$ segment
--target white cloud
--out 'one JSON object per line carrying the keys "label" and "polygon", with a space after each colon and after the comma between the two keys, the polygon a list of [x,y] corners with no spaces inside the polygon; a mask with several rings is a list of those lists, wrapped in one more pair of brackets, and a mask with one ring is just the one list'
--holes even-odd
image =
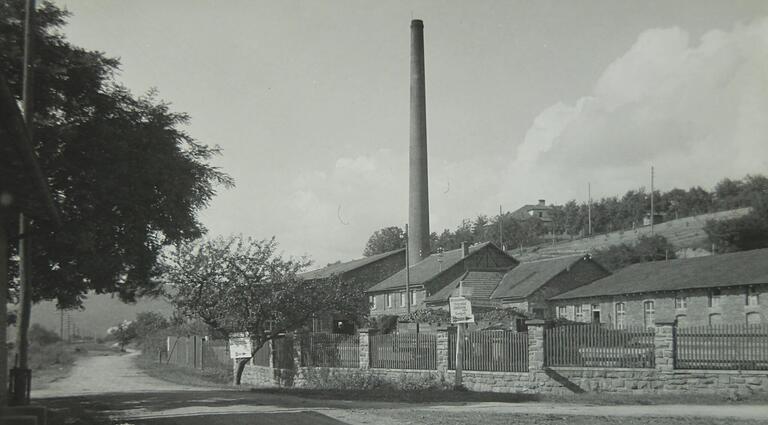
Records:
{"label": "white cloud", "polygon": [[593,91],[571,104],[557,103],[542,111],[532,124],[507,172],[507,179],[532,181],[539,184],[506,188],[507,192],[527,198],[549,191],[564,199],[575,197],[582,199],[586,182],[591,181],[601,195],[616,194],[646,184],[649,165],[656,165],[661,187],[710,185],[724,176],[738,177],[747,173],[768,172],[768,30],[768,18],[734,28],[731,32],[711,31],[693,43],[688,33],[679,28],[646,30],[626,53],[607,67],[594,86]]}

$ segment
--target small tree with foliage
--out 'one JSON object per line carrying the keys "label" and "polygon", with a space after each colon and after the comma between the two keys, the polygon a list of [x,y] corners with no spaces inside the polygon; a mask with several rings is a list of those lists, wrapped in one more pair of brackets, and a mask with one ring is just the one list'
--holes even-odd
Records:
{"label": "small tree with foliage", "polygon": [[402,228],[395,226],[390,226],[376,231],[371,235],[362,254],[367,257],[395,250],[405,247],[405,234]]}
{"label": "small tree with foliage", "polygon": [[756,196],[751,202],[753,206],[752,211],[744,216],[729,220],[717,221],[711,220],[707,222],[704,228],[710,240],[715,246],[718,252],[729,252],[764,248],[768,247],[768,193]]}
{"label": "small tree with foliage", "polygon": [[134,322],[126,320],[115,326],[111,327],[107,330],[107,334],[114,337],[120,345],[120,350],[125,352],[125,346],[137,336],[136,329]]}
{"label": "small tree with foliage", "polygon": [[[226,238],[207,239],[180,245],[169,258],[165,275],[167,282],[177,290],[171,300],[178,310],[189,317],[198,317],[213,328],[226,332],[247,332],[252,340],[253,350],[252,355],[268,341],[288,332],[298,330],[306,326],[313,317],[331,314],[359,321],[368,314],[369,304],[362,285],[356,281],[333,278],[321,280],[303,280],[297,274],[311,262],[304,258],[285,258],[277,252],[277,244],[274,239],[257,240],[240,236]],[[235,378],[237,383],[249,359],[241,359]]]}

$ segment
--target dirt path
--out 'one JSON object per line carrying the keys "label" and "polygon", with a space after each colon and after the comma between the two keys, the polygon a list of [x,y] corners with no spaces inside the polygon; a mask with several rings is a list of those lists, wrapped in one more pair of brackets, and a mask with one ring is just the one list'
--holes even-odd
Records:
{"label": "dirt path", "polygon": [[129,353],[84,357],[78,358],[69,376],[63,379],[51,383],[45,388],[31,391],[31,398],[43,398],[110,393],[136,393],[166,391],[200,391],[206,388],[179,385],[160,380],[149,376],[134,365],[134,358],[139,355],[139,351],[130,351]]}

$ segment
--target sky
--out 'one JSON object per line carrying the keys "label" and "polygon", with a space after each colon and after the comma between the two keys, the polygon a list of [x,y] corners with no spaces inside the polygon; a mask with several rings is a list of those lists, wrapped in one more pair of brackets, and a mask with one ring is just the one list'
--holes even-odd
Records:
{"label": "sky", "polygon": [[211,235],[241,234],[261,238],[276,236],[284,255],[312,257],[316,266],[359,257],[374,230],[407,222],[410,19],[424,20],[431,231],[456,228],[462,219],[514,209],[541,199],[559,205],[571,199],[585,201],[590,183],[593,198],[618,195],[650,184],[650,167],[654,165],[656,189],[711,187],[723,177],[739,178],[749,173],[768,173],[768,2],[763,0],[617,1],[371,1],[55,0],[73,14],[63,31],[72,43],[121,59],[120,81],[137,95],[154,88],[176,111],[189,113],[192,121],[185,130],[198,141],[223,149],[213,163],[235,179],[235,189],[223,189],[199,217]]}

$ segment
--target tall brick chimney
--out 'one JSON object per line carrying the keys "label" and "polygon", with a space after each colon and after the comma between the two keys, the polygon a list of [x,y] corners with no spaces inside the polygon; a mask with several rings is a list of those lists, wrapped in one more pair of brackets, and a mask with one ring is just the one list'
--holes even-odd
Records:
{"label": "tall brick chimney", "polygon": [[409,233],[408,243],[410,264],[415,264],[430,255],[430,246],[427,146],[425,91],[424,49],[423,22],[419,20],[411,20],[410,103],[409,195]]}

